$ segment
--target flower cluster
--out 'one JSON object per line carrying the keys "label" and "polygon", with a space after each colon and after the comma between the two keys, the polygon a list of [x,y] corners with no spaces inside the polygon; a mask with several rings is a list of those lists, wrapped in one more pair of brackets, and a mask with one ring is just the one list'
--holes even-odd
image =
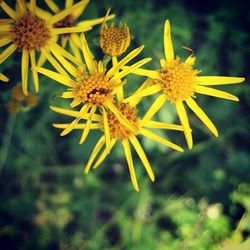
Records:
{"label": "flower cluster", "polygon": [[[85,167],[85,172],[88,173],[91,168],[97,168],[109,154],[117,142],[121,142],[127,162],[131,180],[135,190],[139,190],[132,157],[131,146],[134,148],[151,180],[155,179],[154,174],[146,155],[137,137],[143,136],[182,153],[183,148],[151,131],[155,129],[174,130],[184,133],[189,150],[193,147],[192,131],[185,108],[185,104],[191,109],[212,133],[217,137],[218,133],[216,127],[197,103],[197,93],[235,101],[239,101],[237,97],[223,91],[212,88],[216,85],[232,84],[243,82],[245,78],[239,77],[213,76],[201,76],[199,69],[194,68],[195,58],[193,54],[183,61],[174,53],[170,30],[170,22],[166,20],[163,33],[165,58],[160,60],[160,68],[151,70],[140,68],[152,59],[149,57],[141,59],[142,45],[127,53],[130,45],[130,32],[128,26],[121,22],[117,27],[114,21],[109,27],[106,22],[115,16],[109,14],[109,10],[104,17],[96,19],[76,22],[88,4],[88,0],[82,0],[75,4],[70,0],[65,0],[65,9],[60,10],[53,0],[44,0],[52,13],[38,7],[35,0],[31,0],[28,4],[25,0],[17,0],[15,10],[9,7],[5,2],[1,1],[1,7],[10,18],[0,19],[0,47],[8,46],[0,55],[0,65],[16,51],[21,51],[22,55],[21,64],[22,88],[25,95],[29,95],[28,86],[28,69],[31,64],[35,92],[39,91],[39,74],[43,74],[56,82],[65,86],[65,91],[60,94],[61,98],[71,100],[68,109],[52,106],[51,110],[72,118],[68,123],[53,124],[53,126],[62,130],[60,135],[64,136],[75,130],[81,130],[80,145],[85,141],[92,130],[99,130],[101,135],[95,146]],[[99,42],[104,55],[103,60],[97,61],[90,50],[84,32],[91,30],[96,24],[101,24]],[[168,124],[164,122],[153,120],[154,115],[162,108],[167,101],[175,105],[180,124]],[[129,85],[126,77],[130,74],[148,77],[134,93],[128,97],[124,91],[124,84]],[[142,118],[138,114],[139,103],[146,97],[158,93],[157,97]],[[47,60],[55,70],[48,69],[43,67]],[[8,78],[0,73],[0,80],[8,82]],[[40,59],[36,62],[36,54],[40,54]]]}

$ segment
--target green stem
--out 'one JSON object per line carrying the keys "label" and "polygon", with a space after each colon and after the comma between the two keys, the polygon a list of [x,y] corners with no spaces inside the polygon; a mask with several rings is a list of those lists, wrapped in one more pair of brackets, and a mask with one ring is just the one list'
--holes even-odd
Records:
{"label": "green stem", "polygon": [[0,176],[2,172],[8,156],[8,153],[12,137],[15,125],[15,124],[17,113],[15,113],[10,115],[8,120],[6,126],[5,132],[3,136],[3,139],[1,147],[0,162]]}

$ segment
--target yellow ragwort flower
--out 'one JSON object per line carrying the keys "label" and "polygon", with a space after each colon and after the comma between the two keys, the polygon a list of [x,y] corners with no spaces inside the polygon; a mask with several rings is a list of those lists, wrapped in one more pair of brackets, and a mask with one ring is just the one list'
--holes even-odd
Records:
{"label": "yellow ragwort flower", "polygon": [[[62,84],[70,88],[61,95],[62,98],[73,99],[70,106],[73,108],[77,106],[81,106],[81,108],[76,119],[66,128],[65,128],[61,134],[63,136],[71,132],[80,120],[81,119],[88,119],[86,128],[83,133],[79,143],[83,143],[87,136],[96,113],[100,110],[107,109],[111,111],[123,125],[128,127],[132,130],[136,129],[124,117],[113,103],[113,97],[123,83],[122,79],[133,70],[143,65],[151,60],[151,58],[146,58],[137,62],[123,70],[122,67],[125,65],[140,53],[144,46],[139,47],[131,52],[120,61],[114,64],[107,72],[102,61],[96,62],[93,58],[84,35],[82,34],[81,39],[83,56],[85,60],[87,67],[83,66],[78,66],[76,69],[73,65],[66,61],[62,62],[65,68],[72,76],[61,74],[40,67],[36,67],[36,71],[41,73]],[[76,112],[68,110],[70,112]]]}
{"label": "yellow ragwort flower", "polygon": [[205,113],[198,105],[194,99],[196,98],[195,93],[202,94],[234,101],[238,101],[237,97],[223,91],[212,88],[210,86],[229,84],[240,83],[244,81],[243,77],[206,76],[198,76],[199,70],[194,69],[193,66],[195,61],[195,57],[191,55],[184,62],[178,57],[175,58],[170,31],[170,24],[169,20],[166,20],[164,30],[164,41],[165,59],[161,59],[160,62],[162,68],[156,71],[142,69],[138,69],[132,72],[141,75],[145,75],[154,80],[143,85],[133,96],[129,97],[126,101],[135,100],[144,96],[153,94],[159,92],[163,93],[156,100],[147,113],[144,119],[150,119],[164,104],[167,100],[175,104],[179,118],[183,127],[188,146],[191,149],[193,145],[192,135],[186,111],[184,105],[185,102],[188,106],[217,138],[218,134],[217,130],[212,122]]}
{"label": "yellow ragwort flower", "polygon": [[[55,28],[54,25],[73,12],[86,5],[86,1],[82,1],[46,19],[46,12],[39,9],[36,5],[36,0],[31,0],[29,4],[24,0],[18,0],[17,2],[15,11],[11,8],[3,1],[2,1],[0,6],[10,18],[4,19],[0,19],[0,48],[11,43],[0,55],[0,64],[12,55],[16,50],[20,50],[22,53],[22,63],[21,70],[23,91],[27,96],[28,92],[28,71],[30,63],[32,68],[36,67],[36,52],[41,52],[41,56],[38,63],[40,66],[46,59],[55,67],[60,68],[60,72],[65,72],[58,62],[52,57],[51,53],[60,61],[62,60],[62,56],[75,60],[71,55],[58,45],[56,44],[57,36],[61,34],[68,33],[83,32],[92,28],[84,26],[83,27]],[[38,75],[36,71],[32,71],[33,75],[35,91],[38,92],[39,88]]]}
{"label": "yellow ragwort flower", "polygon": [[[62,46],[65,47],[68,42],[69,42],[70,47],[75,56],[79,59],[80,57],[80,49],[79,49],[81,45],[79,39],[79,38],[76,34],[67,32],[67,28],[72,27],[77,30],[82,28],[84,27],[87,29],[92,29],[93,26],[100,24],[104,21],[104,17],[93,19],[81,21],[78,22],[77,20],[83,13],[89,2],[89,0],[84,0],[84,4],[77,9],[73,11],[68,15],[53,25],[57,28],[61,28],[65,29],[65,33],[61,33],[60,37],[61,37]],[[52,0],[45,0],[46,3],[51,10],[56,14],[60,12],[61,11],[54,1]],[[72,6],[74,2],[74,0],[66,0],[65,3],[65,9],[66,9]],[[105,20],[109,20],[115,17],[114,13],[113,15],[107,16]],[[50,15],[48,12],[47,16],[50,17]]]}
{"label": "yellow ragwort flower", "polygon": [[101,27],[100,36],[100,46],[104,54],[114,57],[114,56],[118,56],[122,54],[126,51],[130,44],[130,34],[129,29],[126,24],[121,23],[120,21],[119,27],[115,27],[115,23],[113,22],[109,28],[107,24],[106,23],[109,11],[108,12],[105,18]]}
{"label": "yellow ragwort flower", "polygon": [[[167,140],[148,130],[148,128],[153,129],[166,129],[170,130],[183,131],[182,125],[167,124],[151,120],[140,119],[137,114],[136,106],[133,106],[129,103],[123,103],[122,97],[118,97],[118,101],[113,104],[119,112],[121,114],[132,124],[135,129],[134,131],[120,122],[111,110],[102,109],[102,115],[95,115],[94,122],[90,125],[90,129],[98,129],[104,132],[94,148],[85,168],[85,173],[88,173],[94,162],[93,168],[97,168],[104,160],[118,140],[122,144],[125,156],[128,164],[131,180],[135,190],[139,192],[139,187],[137,181],[131,151],[131,143],[142,162],[151,180],[154,181],[155,177],[146,155],[137,137],[139,135],[143,136],[180,152],[183,152],[183,149],[177,145]],[[79,112],[70,112],[64,109],[53,108],[56,112],[74,117],[79,117]],[[88,121],[85,123],[80,123],[75,126],[75,129],[85,130],[88,125]],[[57,128],[64,129],[71,125],[67,123],[65,124],[53,124]],[[98,154],[102,149],[102,152],[94,164],[95,160]]]}

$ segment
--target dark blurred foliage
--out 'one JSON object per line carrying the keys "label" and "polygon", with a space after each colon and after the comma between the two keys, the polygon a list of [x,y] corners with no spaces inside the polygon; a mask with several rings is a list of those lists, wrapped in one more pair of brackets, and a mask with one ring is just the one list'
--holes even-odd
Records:
{"label": "dark blurred foliage", "polygon": [[[249,148],[250,110],[249,65],[250,52],[249,41],[250,15],[248,1],[171,1],[133,0],[122,1],[112,0],[101,1],[93,0],[89,4],[81,19],[88,19],[103,16],[109,7],[117,15],[117,19],[126,22],[130,28],[133,39],[130,50],[141,44],[146,46],[140,57],[150,56],[154,59],[146,68],[159,68],[159,58],[163,58],[163,25],[166,18],[170,19],[172,26],[172,36],[176,52],[180,57],[185,58],[190,53],[181,46],[192,48],[197,57],[196,66],[206,75],[246,76],[245,84],[223,86],[223,90],[230,92],[240,97],[239,103],[216,99],[211,97],[199,96],[199,103],[213,120],[220,132],[219,138],[212,137],[194,115],[190,111],[190,118],[194,134],[195,145],[192,151],[177,153],[147,140],[143,140],[144,146],[156,175],[156,182],[151,184],[138,158],[134,158],[141,191],[137,194],[131,186],[125,158],[119,145],[111,154],[100,168],[86,176],[83,172],[83,168],[99,136],[99,133],[92,133],[84,145],[79,145],[80,131],[75,131],[66,137],[60,137],[58,131],[50,125],[63,120],[62,116],[53,113],[48,107],[52,105],[68,106],[56,97],[64,88],[45,77],[41,77],[41,90],[39,94],[39,105],[28,111],[9,114],[6,108],[11,88],[20,81],[20,52],[1,65],[1,71],[12,77],[10,83],[0,85],[0,140],[0,249],[58,249],[69,250],[124,249],[171,249],[205,250],[212,249],[250,249],[249,242],[239,245],[249,237],[250,227],[250,161]],[[98,44],[99,26],[86,34],[90,46],[99,59],[103,59]],[[169,122],[178,122],[174,110],[170,105],[168,109],[162,109],[156,118]],[[136,76],[130,76],[126,88],[128,94],[138,87],[144,79]],[[186,145],[182,135],[168,132],[166,135],[179,144]],[[145,98],[141,107],[143,114],[155,97]]]}

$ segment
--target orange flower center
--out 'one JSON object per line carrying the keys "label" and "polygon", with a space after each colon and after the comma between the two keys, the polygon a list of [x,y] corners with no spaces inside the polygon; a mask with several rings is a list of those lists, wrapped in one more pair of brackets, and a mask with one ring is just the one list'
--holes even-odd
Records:
{"label": "orange flower center", "polygon": [[[112,112],[108,111],[107,110],[108,123],[110,131],[110,133],[112,138],[116,138],[120,140],[128,139],[131,135],[134,135],[134,133],[130,130],[121,124],[114,114]],[[139,119],[137,116],[137,112],[136,108],[130,106],[129,104],[120,103],[116,105],[121,114],[138,130],[139,130]]]}
{"label": "orange flower center", "polygon": [[163,93],[165,94],[170,102],[183,101],[190,97],[194,95],[195,88],[196,82],[196,75],[200,72],[197,70],[193,69],[191,65],[187,64],[188,63],[181,62],[179,58],[176,58],[176,59],[172,61],[167,63],[164,68],[163,68],[158,71],[161,77],[161,79],[156,81],[156,82],[161,84]]}
{"label": "orange flower center", "polygon": [[21,19],[17,21],[15,27],[14,26],[15,39],[14,41],[20,49],[24,49],[29,51],[32,50],[38,50],[45,46],[48,41],[51,37],[49,28],[47,26],[46,22],[42,19],[30,13],[26,13]]}
{"label": "orange flower center", "polygon": [[79,72],[79,76],[76,79],[78,85],[76,93],[76,98],[80,98],[82,102],[87,102],[91,104],[102,105],[109,99],[113,98],[112,97],[111,95],[112,89],[110,86],[109,79],[105,74],[106,73],[95,73],[91,75],[85,74],[87,73],[83,74]]}

